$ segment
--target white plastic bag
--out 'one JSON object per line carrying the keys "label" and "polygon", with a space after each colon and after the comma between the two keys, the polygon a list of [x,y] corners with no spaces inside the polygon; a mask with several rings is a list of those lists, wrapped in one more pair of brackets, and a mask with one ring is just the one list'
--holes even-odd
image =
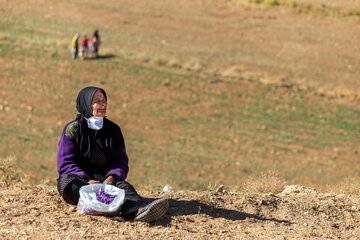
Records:
{"label": "white plastic bag", "polygon": [[87,46],[87,51],[90,53],[94,52],[94,47],[92,43],[90,41]]}
{"label": "white plastic bag", "polygon": [[[116,187],[112,185],[104,184],[89,184],[81,187],[79,192],[80,196],[79,201],[77,207],[77,211],[80,213],[92,215],[107,215],[111,216],[118,215],[121,209],[121,207],[124,202],[125,195],[125,191]],[[111,203],[107,203],[101,202],[104,200],[99,199],[99,193],[105,193],[106,195],[105,199],[108,199],[107,196],[110,196],[109,201],[107,201]]]}

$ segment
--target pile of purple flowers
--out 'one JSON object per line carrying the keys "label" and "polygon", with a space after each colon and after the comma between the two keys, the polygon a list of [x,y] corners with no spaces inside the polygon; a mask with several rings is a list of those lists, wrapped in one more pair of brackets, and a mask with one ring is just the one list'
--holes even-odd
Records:
{"label": "pile of purple flowers", "polygon": [[96,196],[97,200],[101,202],[106,204],[110,204],[116,197],[116,195],[113,195],[105,193],[105,191],[101,188],[96,192]]}

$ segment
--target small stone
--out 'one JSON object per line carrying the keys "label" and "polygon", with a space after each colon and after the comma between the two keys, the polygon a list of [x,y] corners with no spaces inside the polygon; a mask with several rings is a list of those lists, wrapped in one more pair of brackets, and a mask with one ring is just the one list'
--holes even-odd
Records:
{"label": "small stone", "polygon": [[0,105],[0,109],[1,111],[4,110],[4,106],[2,105]]}
{"label": "small stone", "polygon": [[110,218],[115,221],[121,222],[125,222],[126,221],[123,217],[119,216],[115,216],[115,217]]}
{"label": "small stone", "polygon": [[10,107],[6,106],[4,108],[5,111],[10,111]]}
{"label": "small stone", "polygon": [[32,106],[28,106],[27,109],[27,110],[32,111],[33,111],[33,107]]}
{"label": "small stone", "polygon": [[319,194],[319,192],[315,189],[307,187],[300,185],[292,185],[290,186],[286,186],[283,192],[281,193],[284,194],[300,193],[315,194]]}
{"label": "small stone", "polygon": [[76,211],[76,207],[72,206],[73,207],[69,207],[68,211],[69,209],[69,212],[75,212]]}
{"label": "small stone", "polygon": [[170,79],[166,79],[163,81],[163,85],[166,86],[170,86],[171,83]]}
{"label": "small stone", "polygon": [[169,191],[172,187],[171,186],[167,184],[167,185],[164,186],[163,191],[164,192],[165,192]]}
{"label": "small stone", "polygon": [[32,209],[30,212],[30,214],[36,216],[36,217],[41,215],[41,213],[36,209]]}
{"label": "small stone", "polygon": [[222,185],[220,185],[216,190],[216,192],[223,192],[223,190],[224,186]]}
{"label": "small stone", "polygon": [[277,196],[275,194],[270,192],[269,194],[268,192],[268,196],[275,197]]}
{"label": "small stone", "polygon": [[238,225],[237,228],[237,229],[241,229],[246,228],[242,225]]}

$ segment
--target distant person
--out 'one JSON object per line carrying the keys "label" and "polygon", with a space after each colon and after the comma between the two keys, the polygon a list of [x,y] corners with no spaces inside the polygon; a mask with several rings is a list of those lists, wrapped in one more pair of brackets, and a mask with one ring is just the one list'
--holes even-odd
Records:
{"label": "distant person", "polygon": [[71,46],[72,55],[72,58],[75,59],[77,58],[79,50],[79,39],[80,35],[81,34],[77,33],[73,36]]}
{"label": "distant person", "polygon": [[58,146],[57,165],[59,175],[58,182],[58,191],[65,201],[71,204],[77,204],[79,199],[79,189],[85,185],[97,183],[109,184],[125,190],[125,201],[121,209],[121,214],[125,219],[130,220],[149,222],[157,220],[165,214],[168,208],[168,203],[167,199],[158,199],[146,205],[131,184],[125,181],[129,170],[128,161],[123,135],[119,126],[106,118],[107,102],[107,95],[103,89],[96,87],[86,87],[80,91],[77,97],[76,106],[79,113],[74,120],[70,122],[65,126]]}
{"label": "distant person", "polygon": [[84,35],[80,52],[80,56],[84,58],[85,56],[86,58],[86,56],[89,51],[89,45],[90,39],[91,38],[87,37],[87,35]]}
{"label": "distant person", "polygon": [[99,47],[101,43],[101,39],[99,35],[98,30],[95,30],[95,31],[92,37],[92,42],[94,50],[95,57],[99,57],[98,56]]}

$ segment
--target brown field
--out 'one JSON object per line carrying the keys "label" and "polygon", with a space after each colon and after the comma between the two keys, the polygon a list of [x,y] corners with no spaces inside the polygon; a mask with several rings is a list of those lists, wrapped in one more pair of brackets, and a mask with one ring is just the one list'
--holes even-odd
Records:
{"label": "brown field", "polygon": [[[359,44],[360,2],[356,0],[162,0],[158,1],[102,0],[30,0],[0,0],[0,164],[0,239],[7,239],[150,239],[357,239],[360,234],[360,161],[360,48]],[[152,224],[125,222],[119,217],[111,218],[80,215],[60,198],[54,186],[57,178],[56,161],[57,144],[64,125],[76,117],[75,100],[80,89],[89,85],[103,86],[109,97],[108,117],[120,125],[124,134],[130,161],[129,179],[145,198],[165,197],[170,200],[170,208],[165,217]],[[98,28],[102,39],[99,59],[71,60],[69,48],[71,39],[75,32],[90,35]],[[166,183],[172,186],[171,192],[160,191]],[[290,193],[286,185],[300,185]],[[213,191],[221,184],[225,186],[224,192]]]}

